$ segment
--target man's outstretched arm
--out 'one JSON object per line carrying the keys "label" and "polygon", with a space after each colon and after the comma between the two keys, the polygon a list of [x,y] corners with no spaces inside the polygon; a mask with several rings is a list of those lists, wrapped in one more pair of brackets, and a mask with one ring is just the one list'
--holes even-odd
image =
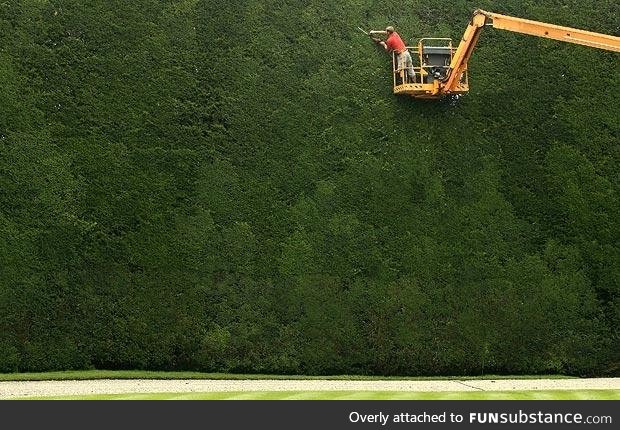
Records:
{"label": "man's outstretched arm", "polygon": [[[382,40],[377,37],[373,37],[372,40],[374,42],[378,45],[381,45],[387,52],[387,44]],[[375,34],[387,34],[387,31],[379,30],[371,30],[367,33],[371,35]]]}

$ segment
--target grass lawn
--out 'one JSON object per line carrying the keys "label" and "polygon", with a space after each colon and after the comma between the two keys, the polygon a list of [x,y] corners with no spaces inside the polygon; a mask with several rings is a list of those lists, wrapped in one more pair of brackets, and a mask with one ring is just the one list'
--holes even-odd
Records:
{"label": "grass lawn", "polygon": [[422,377],[402,376],[388,376],[340,375],[323,376],[301,375],[273,375],[188,372],[145,371],[137,370],[118,371],[104,370],[81,370],[79,371],[66,371],[35,373],[12,373],[0,374],[0,381],[29,381],[52,380],[82,380],[105,379],[205,379],[228,380],[256,380],[260,379],[277,380],[286,380],[290,379],[301,380],[423,380],[464,380],[487,379],[566,379],[574,377],[559,375],[492,375],[470,376],[426,376]]}
{"label": "grass lawn", "polygon": [[35,399],[80,400],[615,400],[620,399],[620,390],[554,390],[540,391],[494,391],[456,392],[402,392],[380,391],[309,391],[243,392],[187,393],[151,393],[129,394],[114,394],[79,396],[49,397],[40,397]]}

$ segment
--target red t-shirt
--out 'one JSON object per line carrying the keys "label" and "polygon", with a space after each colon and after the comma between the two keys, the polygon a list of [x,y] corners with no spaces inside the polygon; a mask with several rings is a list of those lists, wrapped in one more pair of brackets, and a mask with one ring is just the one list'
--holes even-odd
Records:
{"label": "red t-shirt", "polygon": [[386,44],[389,50],[393,50],[399,53],[403,52],[406,48],[405,44],[397,32],[392,32],[389,36],[386,41]]}

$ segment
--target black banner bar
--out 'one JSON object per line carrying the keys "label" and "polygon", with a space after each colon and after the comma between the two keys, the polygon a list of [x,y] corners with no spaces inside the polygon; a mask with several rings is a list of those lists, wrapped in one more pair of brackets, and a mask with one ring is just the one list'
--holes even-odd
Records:
{"label": "black banner bar", "polygon": [[502,429],[583,428],[616,428],[620,422],[617,401],[544,401],[540,400],[522,401],[459,401],[455,400],[435,401],[268,401],[212,401],[0,401],[0,411],[5,428],[122,429],[246,429],[357,429],[362,430],[385,429]]}

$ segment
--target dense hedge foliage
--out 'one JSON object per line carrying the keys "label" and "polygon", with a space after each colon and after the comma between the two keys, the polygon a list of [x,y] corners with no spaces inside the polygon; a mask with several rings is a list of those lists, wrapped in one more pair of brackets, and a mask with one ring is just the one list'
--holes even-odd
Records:
{"label": "dense hedge foliage", "polygon": [[392,375],[566,372],[574,374],[618,374],[620,269],[619,56],[613,53],[490,29],[485,30],[470,64],[471,94],[456,100],[423,102],[391,95],[390,59],[355,28],[394,25],[408,41],[434,36],[459,40],[472,11],[478,8],[612,34],[618,31],[619,2],[612,0],[455,0],[447,3],[434,0],[247,0],[240,2],[213,0],[10,0],[0,3],[0,372],[91,368],[190,369],[212,371],[331,374],[344,373]]}

